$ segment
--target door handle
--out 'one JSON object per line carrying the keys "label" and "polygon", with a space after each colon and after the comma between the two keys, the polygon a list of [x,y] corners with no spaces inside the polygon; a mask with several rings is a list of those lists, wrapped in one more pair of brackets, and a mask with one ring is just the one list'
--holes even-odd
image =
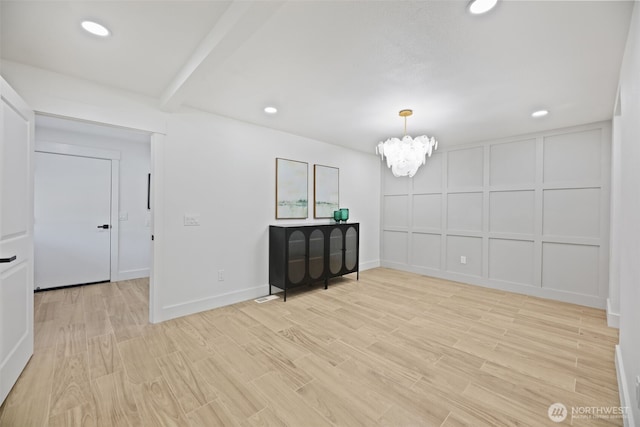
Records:
{"label": "door handle", "polygon": [[108,229],[110,228],[109,224],[104,224],[102,225],[98,225],[97,228],[104,229]]}
{"label": "door handle", "polygon": [[0,263],[9,263],[14,261],[18,258],[17,257],[15,254],[14,256],[7,258],[0,258]]}

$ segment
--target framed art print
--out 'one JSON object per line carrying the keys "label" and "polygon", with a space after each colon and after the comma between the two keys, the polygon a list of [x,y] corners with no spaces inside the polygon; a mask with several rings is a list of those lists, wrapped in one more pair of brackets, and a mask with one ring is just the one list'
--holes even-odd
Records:
{"label": "framed art print", "polygon": [[318,165],[314,165],[314,218],[333,218],[333,212],[339,208],[339,169],[333,167]]}
{"label": "framed art print", "polygon": [[280,158],[276,158],[276,219],[283,219],[308,218],[308,163]]}

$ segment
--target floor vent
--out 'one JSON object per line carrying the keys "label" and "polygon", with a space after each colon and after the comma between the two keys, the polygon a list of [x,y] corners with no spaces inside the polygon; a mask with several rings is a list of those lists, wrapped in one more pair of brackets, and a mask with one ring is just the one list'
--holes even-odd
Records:
{"label": "floor vent", "polygon": [[275,295],[271,295],[263,297],[253,300],[258,303],[262,303],[273,300],[279,298],[279,296]]}

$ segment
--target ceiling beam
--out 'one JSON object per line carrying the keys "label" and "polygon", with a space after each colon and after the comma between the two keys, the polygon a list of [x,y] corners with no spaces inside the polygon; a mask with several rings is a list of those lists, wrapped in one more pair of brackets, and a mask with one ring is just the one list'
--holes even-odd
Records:
{"label": "ceiling beam", "polygon": [[185,84],[197,69],[229,33],[234,27],[248,12],[251,7],[253,2],[247,1],[233,1],[226,10],[211,30],[203,39],[170,83],[165,89],[160,100],[160,108],[165,111],[173,111],[179,107],[182,102],[181,92]]}

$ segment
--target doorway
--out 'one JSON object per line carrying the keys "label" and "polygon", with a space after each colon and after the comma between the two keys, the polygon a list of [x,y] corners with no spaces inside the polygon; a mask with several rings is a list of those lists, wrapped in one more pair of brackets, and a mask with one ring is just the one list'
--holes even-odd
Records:
{"label": "doorway", "polygon": [[36,146],[35,180],[36,194],[35,287],[40,289],[106,281],[119,281],[149,277],[152,257],[151,238],[151,211],[148,205],[151,133],[65,118],[37,115],[35,132]]}
{"label": "doorway", "polygon": [[107,159],[43,152],[35,152],[35,181],[34,219],[35,276],[34,281],[35,291],[59,287],[111,281],[111,245],[112,159]]}

